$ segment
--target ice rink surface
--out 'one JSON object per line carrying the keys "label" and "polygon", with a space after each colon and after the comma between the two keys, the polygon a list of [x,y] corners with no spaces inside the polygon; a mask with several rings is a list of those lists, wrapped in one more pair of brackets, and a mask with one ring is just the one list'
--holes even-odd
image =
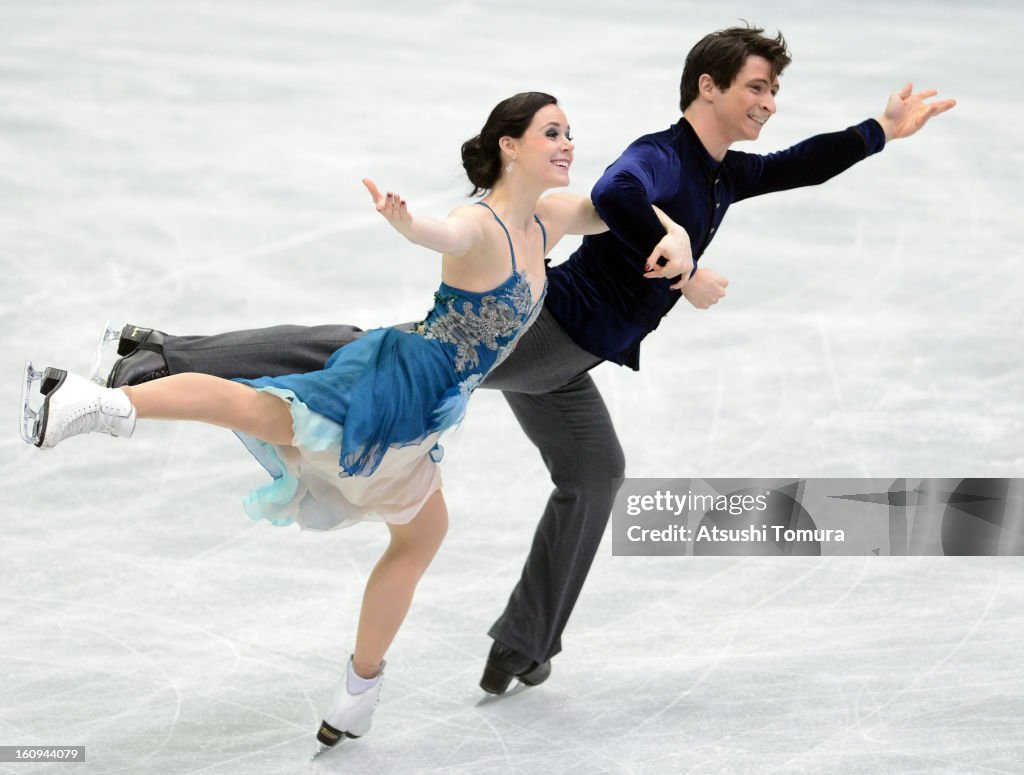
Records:
{"label": "ice rink surface", "polygon": [[[441,215],[466,198],[457,151],[501,98],[530,88],[558,95],[577,136],[572,190],[583,194],[632,138],[675,122],[683,55],[703,34],[746,19],[785,32],[795,59],[783,77],[778,112],[749,151],[767,152],[880,114],[888,94],[909,81],[959,99],[958,108],[825,185],[738,204],[702,262],[730,278],[729,297],[706,313],[681,303],[645,345],[639,374],[605,364],[596,370],[634,477],[1024,477],[1023,163],[1014,90],[1024,10],[1017,2],[698,3],[694,2],[435,3],[218,2],[0,2],[0,371],[7,386],[0,454],[6,485],[0,543],[0,745],[86,745],[84,765],[0,764],[0,772],[184,773],[1018,773],[1024,771],[1024,564],[1016,557],[688,558],[615,557],[603,546],[546,685],[491,703],[476,686],[490,640],[484,635],[511,591],[551,484],[498,393],[478,391],[466,423],[449,441],[444,473],[453,527],[393,648],[373,732],[310,764],[315,729],[352,643],[362,584],[385,540],[376,524],[323,535],[250,523],[238,500],[262,475],[230,433],[193,425],[145,425],[132,441],[85,437],[44,455],[16,437],[19,382],[24,360],[85,371],[104,321],[130,321],[184,334],[288,322],[388,324],[422,317],[438,278],[437,260],[394,234],[373,210],[360,177],[405,194],[414,213]],[[568,239],[553,251],[558,262],[575,247]]]}

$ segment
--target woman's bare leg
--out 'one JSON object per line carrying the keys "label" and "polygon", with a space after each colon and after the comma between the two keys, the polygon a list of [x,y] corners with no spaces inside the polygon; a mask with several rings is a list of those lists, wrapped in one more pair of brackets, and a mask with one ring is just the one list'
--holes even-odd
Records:
{"label": "woman's bare leg", "polygon": [[203,374],[185,373],[122,389],[127,393],[139,418],[199,421],[236,430],[274,444],[290,445],[294,437],[291,413],[287,402],[270,393],[261,392],[247,385]]}
{"label": "woman's bare leg", "polygon": [[411,522],[401,525],[388,524],[391,534],[390,543],[376,565],[366,585],[359,621],[355,651],[353,657],[353,667],[358,676],[370,679],[379,673],[382,661],[409,609],[417,583],[435,555],[447,532],[448,518],[446,506],[441,491],[436,491],[427,501]]}
{"label": "woman's bare leg", "polygon": [[[442,493],[438,491],[431,495],[416,516],[408,524],[389,524],[390,542],[368,579],[361,608],[353,665],[355,672],[366,679],[379,673],[381,663],[408,611],[418,582],[434,557],[447,532],[448,516]],[[139,418],[201,421],[237,430],[272,443],[291,444],[293,437],[291,413],[286,402],[275,396],[239,383],[203,374],[187,373],[124,388],[135,408]]]}

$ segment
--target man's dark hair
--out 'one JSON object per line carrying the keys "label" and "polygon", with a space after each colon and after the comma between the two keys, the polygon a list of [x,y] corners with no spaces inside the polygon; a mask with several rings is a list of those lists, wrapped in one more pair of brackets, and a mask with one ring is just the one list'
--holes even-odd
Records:
{"label": "man's dark hair", "polygon": [[792,60],[780,31],[773,39],[763,35],[765,29],[748,26],[734,27],[711,33],[698,42],[687,55],[680,85],[680,108],[682,112],[697,98],[699,79],[702,74],[710,75],[715,85],[723,91],[730,87],[749,56],[754,55],[762,57],[771,64],[773,78],[779,77]]}

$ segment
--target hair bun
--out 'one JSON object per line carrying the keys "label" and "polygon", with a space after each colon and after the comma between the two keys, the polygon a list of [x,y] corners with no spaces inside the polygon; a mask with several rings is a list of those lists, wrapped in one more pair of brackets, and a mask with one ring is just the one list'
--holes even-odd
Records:
{"label": "hair bun", "polygon": [[502,159],[498,142],[503,136],[522,137],[537,111],[549,104],[557,104],[557,100],[549,95],[537,91],[518,94],[499,103],[492,111],[480,133],[464,143],[461,150],[463,168],[474,187],[471,196],[492,189],[502,174]]}

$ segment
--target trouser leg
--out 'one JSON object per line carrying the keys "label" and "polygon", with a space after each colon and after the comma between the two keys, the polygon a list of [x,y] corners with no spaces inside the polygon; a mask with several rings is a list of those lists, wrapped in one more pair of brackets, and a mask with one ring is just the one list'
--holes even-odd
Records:
{"label": "trouser leg", "polygon": [[560,637],[577,600],[605,530],[615,495],[624,473],[624,457],[605,404],[589,374],[582,374],[561,388],[545,394],[504,393],[507,400],[529,439],[538,447],[555,485],[536,531],[522,574],[503,613],[488,632],[493,638],[540,663],[561,651]]}
{"label": "trouser leg", "polygon": [[361,329],[347,325],[331,325],[311,326],[282,325],[266,328],[245,330],[208,336],[164,336],[163,355],[170,373],[197,372],[227,378],[255,378],[321,370],[332,353],[362,335]]}
{"label": "trouser leg", "polygon": [[489,632],[494,639],[539,663],[561,650],[560,637],[581,590],[604,531],[624,465],[623,453],[604,402],[588,371],[602,360],[578,347],[545,309],[506,361],[491,373],[481,387],[501,389],[524,431],[539,450],[555,486],[538,525],[522,574],[504,611]]}

